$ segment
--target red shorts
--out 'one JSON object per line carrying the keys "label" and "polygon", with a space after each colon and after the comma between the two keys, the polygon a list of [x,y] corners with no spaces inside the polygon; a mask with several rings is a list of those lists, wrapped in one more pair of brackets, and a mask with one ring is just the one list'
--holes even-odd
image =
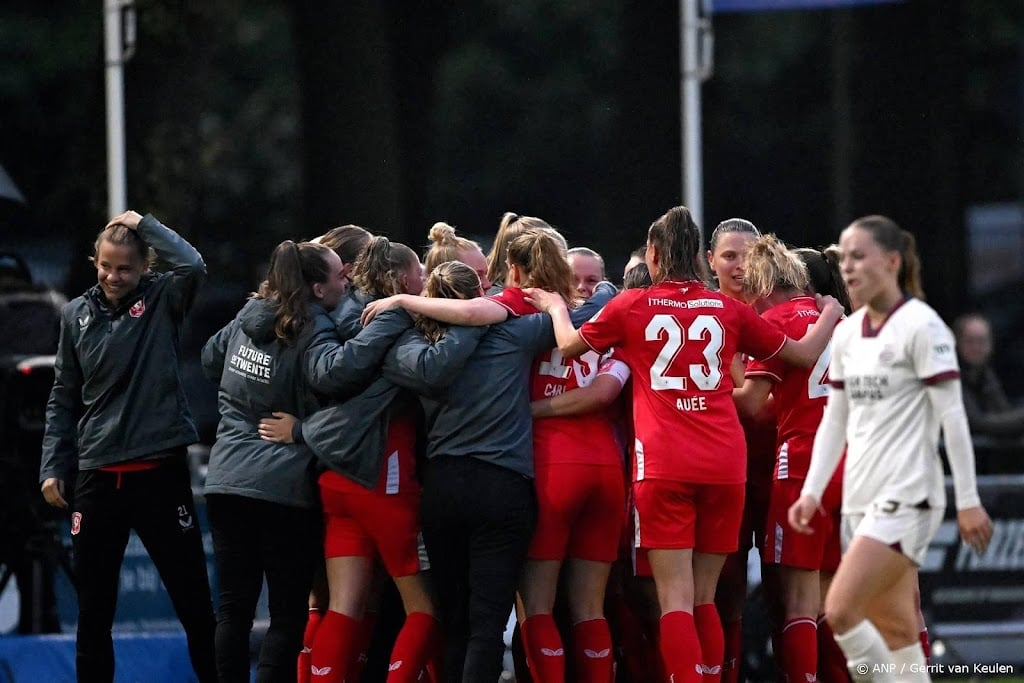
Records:
{"label": "red shorts", "polygon": [[704,553],[726,554],[736,551],[738,534],[743,512],[744,484],[702,484],[650,479],[634,483],[635,501],[636,547],[651,549],[690,549]]}
{"label": "red shorts", "polygon": [[816,533],[806,535],[793,531],[788,522],[788,509],[799,498],[804,479],[775,480],[772,491],[771,502],[765,528],[766,538],[761,557],[765,563],[804,569],[834,572],[838,567],[841,553],[840,544],[840,513],[842,493],[841,484],[833,480],[824,491],[821,504],[826,512],[815,517],[811,524]]}
{"label": "red shorts", "polygon": [[583,464],[554,464],[537,466],[534,480],[538,504],[538,520],[528,552],[528,558],[535,560],[560,560],[569,558],[611,563],[616,559],[625,502],[622,469],[618,466],[598,466]]}
{"label": "red shorts", "polygon": [[355,556],[379,559],[391,576],[409,576],[427,568],[420,555],[419,491],[393,495],[386,495],[366,489],[335,472],[329,471],[320,476],[319,483],[325,522],[324,539],[324,554],[326,558]]}

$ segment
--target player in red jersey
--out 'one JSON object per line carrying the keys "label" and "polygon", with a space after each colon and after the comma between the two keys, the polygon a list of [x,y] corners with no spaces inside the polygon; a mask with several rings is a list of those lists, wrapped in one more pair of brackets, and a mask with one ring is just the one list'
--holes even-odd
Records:
{"label": "player in red jersey", "polygon": [[742,500],[746,466],[741,430],[733,401],[729,362],[738,351],[764,360],[780,353],[785,360],[811,366],[821,352],[842,309],[834,300],[826,300],[821,323],[805,338],[796,342],[759,317],[750,307],[708,289],[703,282],[699,230],[685,207],[674,207],[650,226],[645,257],[655,285],[644,290],[627,290],[612,301],[578,331],[571,324],[563,301],[543,291],[528,290],[530,300],[553,316],[560,352],[570,359],[590,350],[603,352],[612,347],[632,371],[636,461],[634,469],[638,547],[647,548],[661,608],[661,650],[666,676],[677,683],[702,680],[702,667],[718,664],[704,660],[701,647],[703,640],[722,642],[721,624],[712,618],[699,633],[694,621],[694,606],[712,605],[718,577],[726,555],[736,549],[741,513],[735,502]]}
{"label": "player in red jersey", "polygon": [[[522,628],[532,675],[536,681],[564,680],[565,663],[562,639],[552,615],[562,560],[573,559],[568,576],[569,610],[573,625],[577,677],[588,682],[610,679],[612,670],[611,637],[603,613],[603,599],[611,561],[615,559],[624,498],[620,453],[610,422],[600,412],[570,417],[554,417],[535,421],[533,444],[539,519],[520,584],[523,612]],[[488,324],[538,312],[525,301],[521,286],[543,287],[554,291],[563,301],[575,302],[575,283],[561,243],[550,227],[525,229],[507,243],[505,289],[485,299],[467,300],[399,296],[380,301],[364,318],[385,307],[397,304],[413,312],[443,321],[462,324]],[[597,375],[600,358],[594,352],[576,361],[565,361],[555,348],[538,356],[531,377],[531,399],[536,400],[560,395],[579,386],[588,386]]]}
{"label": "player in red jersey", "polygon": [[[833,642],[826,623],[818,629],[819,616],[823,614],[822,598],[839,562],[839,526],[841,495],[841,474],[834,477],[822,501],[823,516],[813,535],[799,534],[788,527],[787,515],[790,505],[798,499],[809,465],[812,445],[827,400],[830,347],[826,348],[811,369],[797,368],[773,359],[748,363],[745,384],[733,393],[741,414],[756,415],[773,396],[778,418],[778,434],[771,501],[764,529],[763,563],[774,566],[780,589],[780,637],[776,652],[788,681],[812,680],[816,674],[824,681],[846,681],[845,659]],[[820,316],[813,297],[814,292],[830,294],[850,309],[838,266],[838,253],[807,249],[791,251],[773,235],[766,235],[754,242],[747,254],[745,288],[764,318],[791,336],[801,336]]]}
{"label": "player in red jersey", "polygon": [[[720,575],[716,592],[715,604],[723,627],[723,644],[708,643],[705,655],[709,660],[718,660],[717,651],[722,651],[721,674],[723,683],[736,683],[739,678],[743,639],[742,620],[747,594],[748,551],[756,544],[759,549],[763,546],[763,530],[770,494],[775,451],[776,429],[774,410],[770,406],[756,417],[740,415],[747,451],[747,476],[737,551],[729,555]],[[750,246],[761,234],[749,220],[733,218],[721,222],[712,233],[706,257],[721,293],[735,300],[747,303],[744,287],[746,253]],[[773,603],[776,591],[769,572],[762,571],[762,590],[768,604]],[[749,359],[741,353],[734,361],[734,380],[741,381],[743,368]],[[695,615],[699,631],[701,620],[712,616],[698,610]]]}

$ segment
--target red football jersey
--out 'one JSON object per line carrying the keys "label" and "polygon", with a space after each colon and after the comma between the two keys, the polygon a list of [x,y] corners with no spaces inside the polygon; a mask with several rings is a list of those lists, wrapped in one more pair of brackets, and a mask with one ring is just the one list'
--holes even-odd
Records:
{"label": "red football jersey", "polygon": [[[760,377],[768,379],[774,384],[773,390],[778,414],[778,430],[775,472],[775,479],[805,478],[808,470],[815,433],[821,420],[828,394],[828,370],[831,347],[830,343],[812,368],[800,368],[786,363],[776,357],[766,360],[749,362],[745,372],[746,377]],[[775,325],[789,336],[796,339],[802,338],[817,321],[820,315],[813,297],[801,296],[771,308],[763,314],[763,318]]]}
{"label": "red football jersey", "polygon": [[[604,410],[585,414],[541,418],[533,420],[534,466],[553,464],[588,464],[621,467],[622,458],[610,411]],[[579,387],[588,387],[607,363],[622,363],[614,360],[603,360],[592,350],[575,359],[566,359],[556,348],[540,355],[535,362],[531,379],[531,400],[556,396]]]}
{"label": "red football jersey", "polygon": [[[534,466],[556,463],[588,464],[621,466],[621,459],[610,416],[605,410],[595,413],[564,417],[541,418],[533,421]],[[569,361],[556,348],[541,354],[536,358],[532,369],[530,395],[532,400],[555,396],[579,387],[588,386],[599,372],[601,357],[592,351]],[[524,300],[525,295],[520,288],[510,287],[488,298],[504,306],[511,316],[538,314],[538,310]]]}
{"label": "red football jersey", "polygon": [[743,483],[746,476],[746,452],[743,434],[731,394],[733,384],[728,365],[737,351],[762,359],[778,354],[787,337],[777,328],[761,319],[749,306],[707,289],[703,283],[666,281],[645,289],[627,290],[610,301],[599,314],[580,329],[581,338],[598,353],[615,346],[616,356],[628,364],[632,372],[634,389],[635,462],[634,479],[663,479],[695,483]]}
{"label": "red football jersey", "polygon": [[539,310],[525,301],[525,295],[522,289],[515,287],[507,287],[499,293],[487,297],[488,299],[502,305],[513,317],[539,313]]}

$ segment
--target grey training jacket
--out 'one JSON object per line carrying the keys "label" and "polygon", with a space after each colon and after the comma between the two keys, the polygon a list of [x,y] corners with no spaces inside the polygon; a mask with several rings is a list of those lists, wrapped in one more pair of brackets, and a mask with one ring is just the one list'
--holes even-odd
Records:
{"label": "grey training jacket", "polygon": [[[206,494],[231,494],[302,508],[312,508],[318,504],[314,458],[307,446],[293,443],[276,443],[263,440],[258,433],[259,420],[279,410],[303,419],[317,407],[317,400],[306,388],[304,373],[306,349],[312,339],[312,328],[299,335],[292,346],[281,342],[275,333],[277,301],[267,299],[250,299],[231,323],[210,338],[202,350],[203,369],[211,380],[218,383],[218,406],[221,417],[218,425],[216,442],[211,450],[205,487]],[[326,313],[321,307],[313,305],[316,314]]]}
{"label": "grey training jacket", "polygon": [[[509,319],[491,327],[479,338],[464,338],[468,329],[452,327],[437,345],[447,341],[453,348],[442,354],[416,330],[408,331],[386,357],[383,372],[385,378],[420,394],[428,430],[427,457],[448,456],[469,456],[509,469],[529,478],[533,477],[532,419],[530,412],[529,378],[534,356],[556,345],[551,318],[539,313]],[[599,311],[615,293],[614,286],[600,285],[592,297],[570,315],[574,325],[580,325]]]}
{"label": "grey training jacket", "polygon": [[48,402],[39,481],[52,477],[66,480],[78,470],[89,470],[166,453],[199,440],[186,400],[179,369],[181,325],[207,272],[200,254],[180,236],[147,213],[138,226],[138,233],[171,268],[169,272],[143,275],[137,290],[116,307],[110,305],[97,284],[68,304],[62,311],[60,339],[55,364],[55,381]]}

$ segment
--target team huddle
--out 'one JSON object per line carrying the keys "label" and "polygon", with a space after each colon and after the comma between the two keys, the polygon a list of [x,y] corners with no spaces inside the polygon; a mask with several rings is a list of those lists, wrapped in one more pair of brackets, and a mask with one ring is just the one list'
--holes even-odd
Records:
{"label": "team huddle", "polygon": [[[147,358],[178,357],[180,326],[206,273],[201,256],[181,237],[152,217],[129,212],[113,219],[95,241],[98,284],[65,308],[39,478],[47,502],[70,509],[79,607],[77,662],[79,680],[113,680],[111,633],[120,564],[130,528],[136,530],[160,572],[186,633],[193,666],[200,681],[249,681],[249,635],[265,579],[271,620],[258,657],[256,681],[356,681],[370,648],[381,576],[392,579],[407,615],[392,647],[387,681],[495,682],[502,671],[504,625],[515,608],[518,681],[639,681],[735,683],[739,677],[748,550],[758,547],[780,681],[927,680],[927,638],[918,602],[917,569],[946,509],[939,434],[952,472],[961,538],[982,553],[993,529],[979,498],[952,334],[922,296],[913,236],[882,215],[857,219],[828,249],[793,248],[738,218],[720,223],[706,249],[688,209],[676,206],[653,222],[620,291],[606,281],[602,258],[535,217],[505,213],[488,255],[445,223],[435,224],[423,262],[413,249],[351,225],[274,249],[265,280],[234,319],[202,349],[202,367],[219,388],[220,421],[204,488],[217,572],[218,605],[215,618],[201,543],[189,486],[185,447],[197,439],[177,370]],[[150,273],[151,251],[171,268]]]}

